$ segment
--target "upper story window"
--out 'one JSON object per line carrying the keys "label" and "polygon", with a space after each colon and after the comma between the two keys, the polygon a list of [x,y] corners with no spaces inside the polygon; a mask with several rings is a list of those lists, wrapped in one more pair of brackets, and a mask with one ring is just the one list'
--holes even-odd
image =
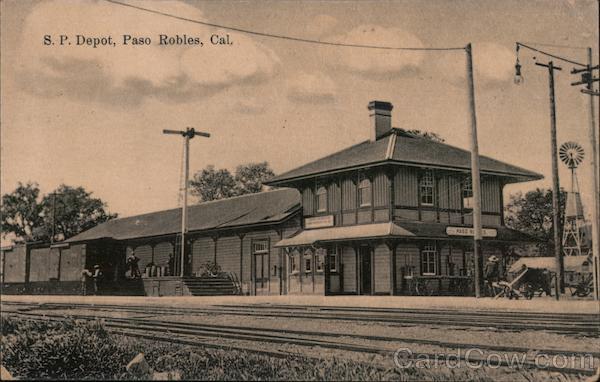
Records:
{"label": "upper story window", "polygon": [[420,192],[420,204],[424,206],[434,206],[434,179],[432,170],[425,170],[422,174],[419,182]]}
{"label": "upper story window", "polygon": [[367,178],[362,175],[359,179],[358,191],[359,201],[359,207],[371,206],[371,196],[372,190],[371,181]]}
{"label": "upper story window", "polygon": [[316,195],[316,200],[317,212],[326,212],[327,210],[327,190],[324,186],[320,186],[317,190]]}
{"label": "upper story window", "polygon": [[473,195],[472,182],[471,177],[468,177],[464,180],[462,189],[463,207],[465,209],[473,209]]}
{"label": "upper story window", "polygon": [[421,275],[437,275],[437,251],[435,245],[427,245],[422,248],[421,253]]}

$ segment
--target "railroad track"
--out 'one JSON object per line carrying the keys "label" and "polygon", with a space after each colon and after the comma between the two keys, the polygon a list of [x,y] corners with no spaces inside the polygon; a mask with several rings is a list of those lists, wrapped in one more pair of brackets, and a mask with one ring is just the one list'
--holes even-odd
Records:
{"label": "railroad track", "polygon": [[215,314],[287,318],[294,318],[378,322],[394,325],[423,325],[492,328],[511,331],[540,330],[588,336],[600,336],[600,320],[598,315],[590,314],[545,314],[525,312],[502,312],[500,317],[498,312],[473,311],[465,312],[449,310],[389,308],[368,308],[274,305],[217,305],[200,308],[188,308],[137,306],[127,306],[107,304],[77,304],[51,303],[37,304],[10,302],[1,302],[3,304],[35,309],[86,309],[100,311],[120,311],[124,312],[167,315],[172,314],[204,315]]}
{"label": "railroad track", "polygon": [[[455,343],[431,340],[324,332],[318,332],[251,327],[186,323],[138,318],[103,318],[103,324],[112,333],[141,338],[189,345],[241,350],[277,357],[299,356],[318,359],[323,356],[311,356],[304,351],[300,354],[283,350],[273,350],[277,345],[290,346],[305,349],[331,349],[335,351],[382,355],[388,362],[387,366],[369,364],[382,369],[394,368],[392,362],[395,350],[403,345],[414,344],[434,346],[447,353],[449,349],[466,348],[514,354],[528,354],[532,349],[520,347],[477,344]],[[596,370],[574,367],[549,367],[540,368],[538,364],[527,359],[520,364],[524,367],[555,371],[567,374],[593,375]],[[535,349],[536,354],[557,355],[573,357],[590,355],[596,359],[600,358],[600,352],[582,352],[571,350],[549,349]],[[14,315],[21,318],[55,320],[59,321],[67,319],[62,315],[29,311],[16,311],[2,314]],[[491,361],[483,356],[461,354],[456,357],[462,361],[485,364]],[[511,367],[507,360],[495,358],[492,364],[496,366]],[[412,354],[417,357],[428,357],[433,360],[437,353],[419,352]],[[73,318],[88,320],[97,320],[96,316],[80,315]],[[375,345],[367,345],[359,343],[366,340],[378,343]],[[343,338],[354,342],[342,341]]]}

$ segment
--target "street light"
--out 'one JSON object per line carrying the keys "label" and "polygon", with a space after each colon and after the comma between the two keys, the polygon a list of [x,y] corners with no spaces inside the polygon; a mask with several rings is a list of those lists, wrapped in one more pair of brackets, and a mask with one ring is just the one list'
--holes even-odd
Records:
{"label": "street light", "polygon": [[521,70],[521,66],[519,60],[519,49],[520,47],[518,43],[516,45],[516,58],[515,71],[514,84],[519,85],[523,83],[524,82],[524,78],[522,77]]}
{"label": "street light", "polygon": [[519,85],[523,83],[524,81],[524,79],[521,73],[521,66],[519,62],[518,57],[515,66],[515,72],[514,83],[517,85]]}

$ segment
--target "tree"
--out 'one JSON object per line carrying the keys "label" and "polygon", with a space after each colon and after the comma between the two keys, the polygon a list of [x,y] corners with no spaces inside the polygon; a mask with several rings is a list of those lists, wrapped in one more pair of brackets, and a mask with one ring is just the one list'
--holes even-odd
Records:
{"label": "tree", "polygon": [[104,222],[117,217],[117,214],[111,214],[105,211],[106,204],[100,198],[93,198],[91,193],[86,191],[83,187],[71,187],[63,184],[53,192],[44,197],[42,203],[44,207],[44,221],[50,236],[54,231],[55,238],[64,240],[76,235],[97,225]]}
{"label": "tree", "polygon": [[90,193],[81,187],[73,187],[62,185],[52,193],[41,197],[39,188],[36,183],[28,183],[24,185],[20,182],[13,193],[3,195],[1,211],[2,215],[2,237],[12,236],[27,241],[49,240],[54,230],[54,239],[66,239],[105,221],[116,217],[116,214],[110,214],[105,211],[105,203],[96,198],[92,198]]}
{"label": "tree", "polygon": [[19,238],[29,241],[37,240],[39,235],[36,229],[43,226],[43,218],[42,216],[43,206],[39,201],[40,190],[37,184],[29,182],[26,184],[19,182],[17,188],[11,193],[2,196],[2,204],[0,209],[2,217],[1,224],[2,232],[2,236],[7,237],[10,233]]}
{"label": "tree", "polygon": [[442,143],[446,140],[438,134],[433,132],[422,131],[417,129],[412,129],[410,130],[406,130],[407,133],[427,139],[433,141]]}
{"label": "tree", "polygon": [[259,163],[249,163],[245,165],[241,165],[236,168],[235,180],[236,184],[236,193],[239,195],[262,192],[263,188],[263,183],[274,177],[274,173],[266,161]]}
{"label": "tree", "polygon": [[[520,192],[510,196],[510,200],[508,204],[505,208],[505,224],[509,227],[523,232],[539,240],[538,247],[541,253],[552,255],[554,236],[553,219],[552,196],[552,190],[538,189],[530,191],[524,195]],[[559,217],[560,215],[559,227],[563,227],[563,222],[566,194],[562,189],[559,196]]]}
{"label": "tree", "polygon": [[204,169],[196,173],[190,183],[192,194],[198,197],[200,201],[209,201],[258,192],[263,190],[263,183],[275,175],[266,161],[259,163],[250,163],[237,166],[234,177],[227,169],[220,169],[216,170],[213,165],[209,165]]}
{"label": "tree", "polygon": [[215,170],[214,165],[210,165],[201,171],[196,173],[190,183],[192,194],[198,197],[200,201],[209,201],[231,197],[236,195],[236,182],[230,172],[226,169]]}

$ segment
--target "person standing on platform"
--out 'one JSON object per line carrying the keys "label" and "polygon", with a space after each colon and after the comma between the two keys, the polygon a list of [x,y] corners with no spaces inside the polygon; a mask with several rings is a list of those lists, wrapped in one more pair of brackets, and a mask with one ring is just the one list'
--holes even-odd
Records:
{"label": "person standing on platform", "polygon": [[130,276],[133,278],[139,278],[142,276],[141,275],[138,264],[140,259],[135,255],[135,252],[132,252],[127,259],[127,263],[129,267],[130,271]]}
{"label": "person standing on platform", "polygon": [[495,293],[494,283],[497,283],[499,280],[499,266],[498,262],[499,260],[495,255],[489,257],[487,262],[485,266],[484,275],[487,283],[488,295],[494,297]]}
{"label": "person standing on platform", "polygon": [[83,296],[89,295],[88,294],[88,292],[90,281],[93,275],[88,269],[84,269],[82,272],[81,281],[81,292]]}
{"label": "person standing on platform", "polygon": [[94,271],[92,276],[94,284],[94,293],[95,295],[99,295],[102,289],[103,273],[100,267],[97,263],[94,267]]}

